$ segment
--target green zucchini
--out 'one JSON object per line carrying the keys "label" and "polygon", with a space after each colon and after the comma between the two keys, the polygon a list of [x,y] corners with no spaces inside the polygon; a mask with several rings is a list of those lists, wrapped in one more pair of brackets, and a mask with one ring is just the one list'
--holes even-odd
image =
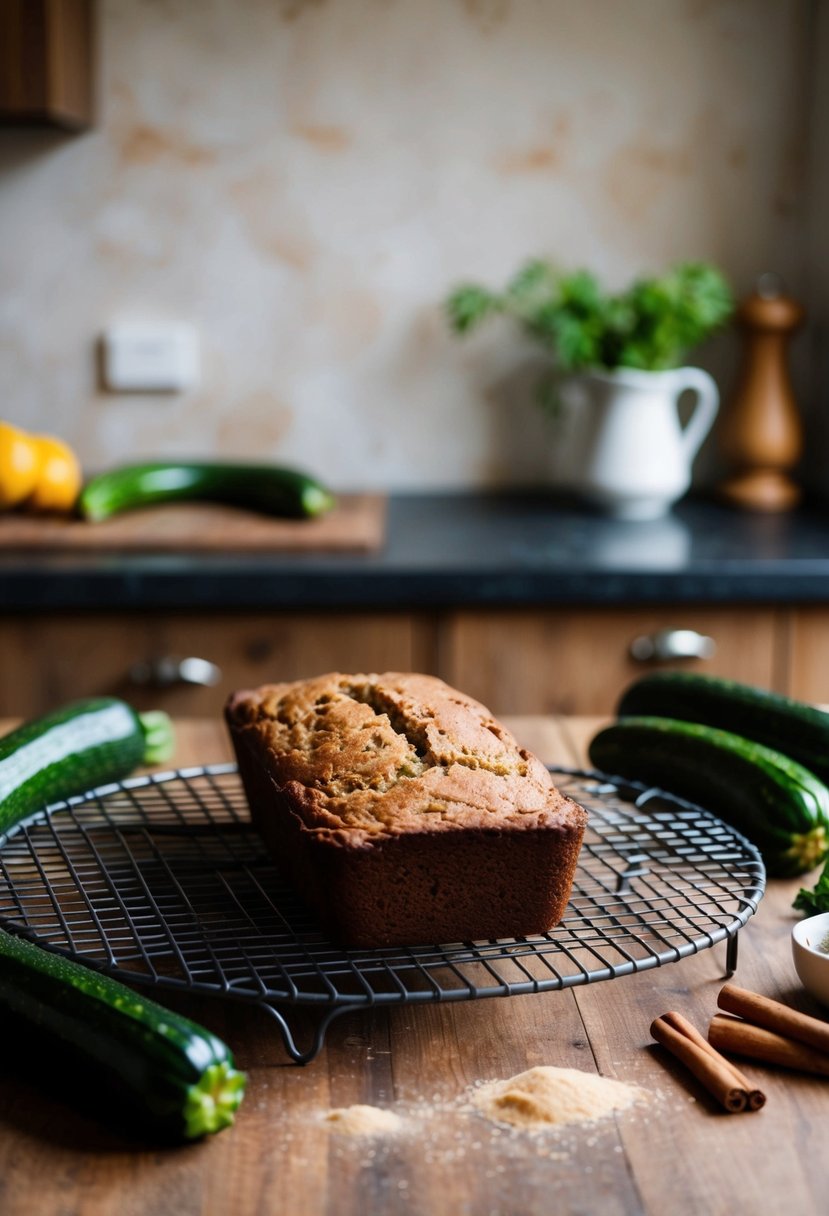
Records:
{"label": "green zucchini", "polygon": [[235,1069],[232,1053],[221,1040],[197,1024],[140,995],[114,979],[0,930],[0,1008],[36,1034],[46,1051],[68,1055],[71,1063],[79,1065],[84,1088],[93,1085],[95,1101],[100,1086],[102,1101],[108,1103],[110,1094],[117,1098],[116,1113],[145,1124],[166,1139],[193,1140],[230,1125],[244,1093],[245,1075]]}
{"label": "green zucchini", "polygon": [[46,715],[25,723],[0,739],[0,836],[26,817],[49,804],[123,778],[139,765],[165,763],[172,753],[173,731],[169,717],[161,711],[140,714],[125,702],[113,697],[100,697],[76,701]]}
{"label": "green zucchini", "polygon": [[829,783],[829,714],[791,698],[726,679],[691,673],[663,672],[646,675],[626,690],[618,706],[618,716],[657,716],[698,722],[739,734],[787,755],[809,769],[823,781]]}
{"label": "green zucchini", "polygon": [[770,876],[795,876],[814,868],[829,851],[829,791],[814,774],[785,755],[733,733],[695,723],[656,717],[626,717],[599,732],[589,744],[590,762],[603,773],[648,783],[702,806],[738,830],[759,848]]}
{"label": "green zucchini", "polygon": [[296,469],[264,464],[177,461],[125,465],[88,480],[79,496],[77,506],[80,515],[90,521],[100,521],[123,511],[174,501],[210,501],[245,507],[270,515],[299,518],[320,516],[335,506],[334,496],[316,479]]}

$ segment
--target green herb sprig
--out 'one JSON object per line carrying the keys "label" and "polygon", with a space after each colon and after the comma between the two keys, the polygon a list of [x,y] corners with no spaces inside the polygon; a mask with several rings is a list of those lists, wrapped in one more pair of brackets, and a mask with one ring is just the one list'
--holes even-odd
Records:
{"label": "green herb sprig", "polygon": [[809,916],[829,911],[829,862],[828,860],[813,889],[801,888],[794,900],[793,907]]}
{"label": "green herb sprig", "polygon": [[570,372],[592,368],[662,370],[682,365],[689,351],[726,323],[733,311],[734,301],[727,281],[715,267],[703,262],[681,263],[660,277],[639,279],[625,291],[615,295],[605,293],[594,275],[584,269],[562,275],[547,261],[537,260],[525,264],[499,294],[477,284],[460,284],[445,303],[450,323],[456,333],[465,335],[495,313],[514,317],[523,329],[554,355],[560,370]]}

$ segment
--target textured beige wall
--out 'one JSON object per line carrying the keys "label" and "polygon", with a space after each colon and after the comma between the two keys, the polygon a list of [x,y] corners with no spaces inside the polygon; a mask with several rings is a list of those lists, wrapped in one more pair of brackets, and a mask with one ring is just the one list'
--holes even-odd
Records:
{"label": "textured beige wall", "polygon": [[[340,488],[465,486],[537,481],[550,471],[548,435],[527,390],[538,358],[507,326],[495,325],[462,345],[447,334],[439,303],[458,278],[479,277],[498,285],[528,254],[547,254],[566,267],[589,265],[614,285],[687,256],[715,259],[743,291],[763,269],[781,272],[795,290],[805,289],[805,211],[812,4],[797,0],[101,0],[101,122],[84,136],[0,131],[0,416],[70,438],[90,469],[135,456],[220,453],[295,461],[310,466]],[[107,322],[131,317],[174,318],[196,323],[204,346],[202,387],[179,397],[112,396],[98,391],[94,341]],[[722,339],[701,356],[727,386],[735,351]]]}
{"label": "textured beige wall", "polygon": [[800,352],[807,355],[810,378],[803,392],[806,420],[806,453],[803,473],[806,484],[825,499],[829,492],[829,472],[826,467],[829,450],[829,4],[824,0],[818,0],[810,77],[813,90],[809,108],[811,113],[811,152],[808,179],[809,222],[806,230],[807,260],[804,292],[810,306],[810,324],[799,342]]}

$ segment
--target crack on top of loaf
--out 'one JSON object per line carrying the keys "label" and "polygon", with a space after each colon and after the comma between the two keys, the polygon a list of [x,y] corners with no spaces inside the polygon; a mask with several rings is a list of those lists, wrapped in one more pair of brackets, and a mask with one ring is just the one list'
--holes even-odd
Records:
{"label": "crack on top of loaf", "polygon": [[394,732],[402,736],[407,742],[424,767],[432,766],[435,762],[432,756],[425,723],[421,724],[411,720],[399,707],[374,684],[366,683],[357,685],[342,681],[340,687],[344,694],[353,700],[367,706],[379,716],[385,716]]}
{"label": "crack on top of loaf", "polygon": [[[378,686],[370,682],[356,684],[343,680],[339,687],[346,696],[369,707],[379,716],[384,716],[393,730],[407,741],[420,763],[418,772],[398,774],[401,776],[418,776],[428,768],[447,768],[455,764],[474,770],[482,770],[501,777],[526,776],[529,770],[529,756],[523,749],[519,751],[520,762],[515,763],[507,753],[491,757],[483,755],[464,745],[458,746],[452,743],[444,729],[433,726],[430,738],[430,725],[435,719],[435,711],[428,707],[418,707],[416,719],[412,717]],[[483,724],[502,744],[505,740],[506,729],[490,717]],[[445,748],[435,748],[435,733],[448,742]],[[466,708],[467,703],[457,698],[450,698],[453,704]]]}
{"label": "crack on top of loaf", "polygon": [[[490,805],[487,795],[470,786],[465,796],[448,794],[443,781],[431,789],[432,779],[459,769],[476,770],[500,782],[529,776],[532,759],[526,751],[518,749],[509,731],[477,704],[457,696],[431,698],[411,693],[405,685],[368,676],[341,676],[319,683],[310,696],[294,686],[282,687],[259,705],[259,717],[275,726],[275,752],[285,751],[287,769],[302,772],[300,779],[326,799],[329,807],[349,821],[386,822],[385,799],[397,788],[429,776],[430,784],[410,809],[439,820],[455,817],[455,803],[486,811]],[[361,713],[347,712],[349,703]]]}

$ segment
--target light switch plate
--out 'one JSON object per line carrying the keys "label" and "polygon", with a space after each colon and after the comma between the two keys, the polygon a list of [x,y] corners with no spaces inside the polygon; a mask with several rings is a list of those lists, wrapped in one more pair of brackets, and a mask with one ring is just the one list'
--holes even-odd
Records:
{"label": "light switch plate", "polygon": [[190,389],[199,382],[199,349],[197,332],[192,326],[178,323],[139,324],[124,323],[107,328],[103,336],[103,377],[105,388],[115,392],[176,392]]}

